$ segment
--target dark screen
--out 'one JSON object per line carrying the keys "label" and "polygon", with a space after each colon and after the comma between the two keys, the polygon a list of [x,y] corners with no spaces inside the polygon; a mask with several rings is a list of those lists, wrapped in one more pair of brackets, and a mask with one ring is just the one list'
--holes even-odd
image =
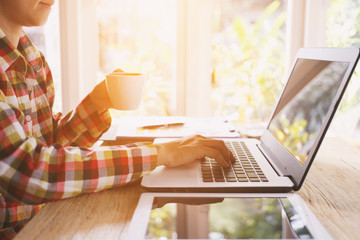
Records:
{"label": "dark screen", "polygon": [[298,59],[271,121],[268,129],[275,138],[300,162],[304,164],[306,161],[322,126],[327,117],[345,73],[350,63],[303,59]]}

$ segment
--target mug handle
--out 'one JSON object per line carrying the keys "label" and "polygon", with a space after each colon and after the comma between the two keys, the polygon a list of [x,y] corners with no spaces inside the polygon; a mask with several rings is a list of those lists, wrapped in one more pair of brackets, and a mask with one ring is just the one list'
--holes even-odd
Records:
{"label": "mug handle", "polygon": [[124,72],[122,69],[118,68],[116,69],[111,73],[117,73]]}

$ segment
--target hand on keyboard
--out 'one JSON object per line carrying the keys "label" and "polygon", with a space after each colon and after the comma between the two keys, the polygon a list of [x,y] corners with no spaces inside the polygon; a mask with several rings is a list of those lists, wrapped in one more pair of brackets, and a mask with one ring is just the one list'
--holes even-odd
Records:
{"label": "hand on keyboard", "polygon": [[188,163],[192,161],[201,159],[205,157],[210,157],[216,160],[221,166],[225,167],[229,167],[231,162],[235,162],[235,158],[222,140],[218,140],[204,137],[200,135],[195,135],[193,136],[179,139],[174,141],[163,143],[156,144],[158,152],[158,165],[164,165],[169,167],[173,167],[181,165]]}
{"label": "hand on keyboard", "polygon": [[243,142],[231,141],[224,142],[236,158],[236,161],[231,164],[229,168],[223,168],[214,160],[210,158],[206,157],[202,159],[201,163],[202,177],[204,182],[263,182],[267,182],[268,180],[262,171],[260,167],[250,152],[246,145]]}

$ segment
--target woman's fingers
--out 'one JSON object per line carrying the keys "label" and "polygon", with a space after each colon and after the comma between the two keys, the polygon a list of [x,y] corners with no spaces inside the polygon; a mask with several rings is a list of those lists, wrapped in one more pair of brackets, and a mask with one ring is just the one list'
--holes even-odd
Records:
{"label": "woman's fingers", "polygon": [[158,164],[172,167],[177,166],[188,163],[192,161],[207,157],[215,159],[221,165],[224,167],[228,167],[235,159],[230,151],[222,140],[217,140],[208,138],[198,135],[189,137],[183,138],[173,141],[165,143],[157,144],[156,145],[158,152]]}
{"label": "woman's fingers", "polygon": [[214,158],[212,159],[214,159],[222,166],[226,168],[230,166],[230,165],[229,161],[225,159],[222,153],[216,149],[208,147],[203,147],[204,152],[205,150],[204,157]]}
{"label": "woman's fingers", "polygon": [[220,152],[223,158],[224,159],[228,162],[234,162],[235,160],[235,158],[231,152],[226,146],[223,140],[214,139],[202,136],[203,135],[194,135],[184,140],[184,143],[195,143],[198,147],[205,146],[209,147],[216,150]]}
{"label": "woman's fingers", "polygon": [[203,140],[202,140],[204,145],[214,148],[221,152],[225,159],[229,159],[230,162],[234,162],[235,160],[235,158],[231,152],[227,147],[224,142],[225,141],[220,140],[210,139],[205,139]]}

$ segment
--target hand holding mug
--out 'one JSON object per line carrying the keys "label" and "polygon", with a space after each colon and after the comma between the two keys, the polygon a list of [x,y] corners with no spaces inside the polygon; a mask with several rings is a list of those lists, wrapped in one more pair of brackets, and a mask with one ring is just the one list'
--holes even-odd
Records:
{"label": "hand holding mug", "polygon": [[121,110],[132,110],[136,109],[139,105],[142,98],[145,81],[145,75],[140,73],[125,73],[120,69],[116,69],[115,71],[107,75],[106,80],[104,80],[97,85],[95,87],[91,93],[89,94],[94,106],[100,114],[109,109],[109,108],[113,108]]}
{"label": "hand holding mug", "polygon": [[106,87],[107,91],[112,107],[119,110],[134,110],[138,108],[142,99],[144,89],[145,81],[145,75],[141,73],[116,72],[115,72],[106,75]]}

